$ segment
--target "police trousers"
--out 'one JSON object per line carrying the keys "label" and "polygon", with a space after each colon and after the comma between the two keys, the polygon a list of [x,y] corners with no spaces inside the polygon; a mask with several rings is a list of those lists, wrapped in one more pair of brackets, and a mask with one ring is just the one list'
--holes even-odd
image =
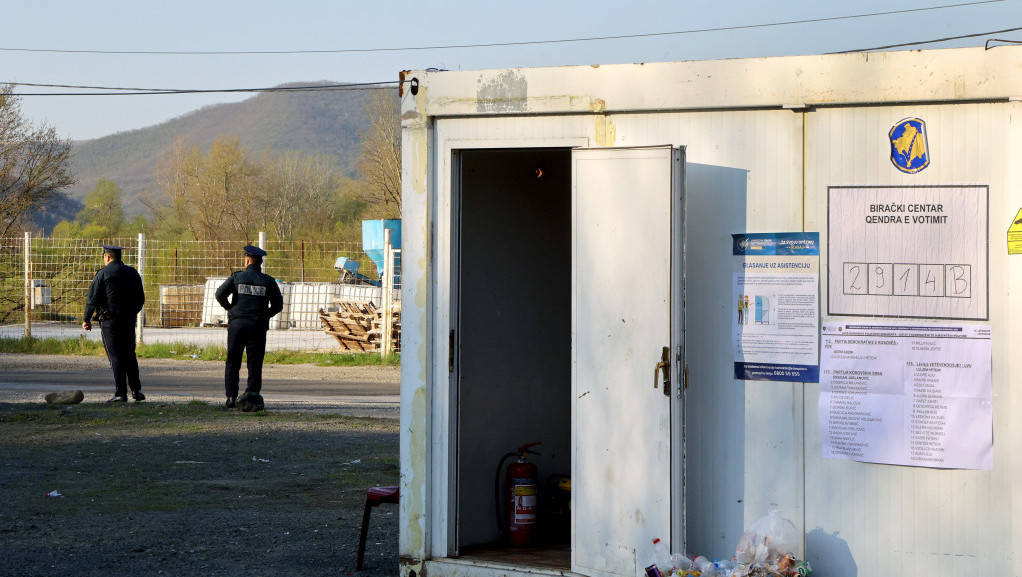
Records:
{"label": "police trousers", "polygon": [[245,392],[259,393],[261,389],[261,375],[266,343],[267,322],[240,318],[229,320],[228,328],[227,355],[225,370],[225,391],[227,397],[234,398],[238,396],[241,364],[243,353],[247,353],[247,386]]}
{"label": "police trousers", "polygon": [[125,397],[129,388],[133,392],[140,391],[141,387],[136,353],[135,326],[135,317],[104,320],[100,322],[102,341],[114,375],[115,395]]}

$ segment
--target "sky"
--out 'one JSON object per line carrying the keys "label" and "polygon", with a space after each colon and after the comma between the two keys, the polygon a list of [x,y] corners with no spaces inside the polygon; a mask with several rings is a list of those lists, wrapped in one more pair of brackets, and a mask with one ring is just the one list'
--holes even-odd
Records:
{"label": "sky", "polygon": [[[0,41],[0,83],[55,84],[82,86],[213,90],[272,87],[283,83],[324,80],[349,83],[396,81],[399,71],[432,68],[451,70],[697,60],[814,54],[865,49],[1022,27],[1022,0],[922,0],[849,2],[733,0],[629,0],[519,0],[515,2],[385,0],[373,2],[334,0],[219,0],[163,2],[54,0],[43,2],[12,2],[5,6]],[[212,104],[253,97],[247,93],[110,96],[36,96],[41,92],[96,92],[91,90],[18,86],[23,114],[33,122],[52,125],[61,137],[83,140],[154,125]],[[989,38],[1022,41],[1022,30],[912,47],[931,48],[983,46]],[[572,42],[545,42],[637,34],[642,37]],[[265,52],[261,54],[170,54],[166,52]],[[438,48],[453,45],[474,45],[467,48]]]}

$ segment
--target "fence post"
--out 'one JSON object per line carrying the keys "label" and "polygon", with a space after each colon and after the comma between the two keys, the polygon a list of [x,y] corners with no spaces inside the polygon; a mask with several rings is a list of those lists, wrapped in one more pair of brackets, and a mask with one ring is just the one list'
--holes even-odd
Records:
{"label": "fence post", "polygon": [[[266,251],[266,234],[263,230],[258,233],[258,247]],[[266,263],[267,257],[263,257],[263,261],[261,267],[261,272],[265,273],[266,269]]]}
{"label": "fence post", "polygon": [[385,357],[391,353],[392,313],[393,299],[392,295],[393,277],[393,267],[391,249],[391,230],[384,227],[384,261],[382,282],[383,304],[381,334],[381,356]]}
{"label": "fence post", "polygon": [[[136,252],[137,259],[136,268],[142,280],[143,290],[145,285],[145,251],[146,241],[144,233],[139,233],[138,235],[137,254]],[[138,312],[136,323],[136,342],[140,344],[144,343],[143,336],[143,328],[145,321],[145,312],[144,308]]]}
{"label": "fence post", "polygon": [[25,338],[31,338],[31,321],[30,312],[32,292],[31,281],[32,281],[31,266],[31,233],[26,231],[24,234],[24,272],[25,290],[24,313]]}

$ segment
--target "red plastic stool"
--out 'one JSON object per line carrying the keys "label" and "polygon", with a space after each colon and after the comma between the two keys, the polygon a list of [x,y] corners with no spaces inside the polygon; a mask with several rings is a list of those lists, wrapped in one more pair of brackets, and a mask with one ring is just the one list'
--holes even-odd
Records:
{"label": "red plastic stool", "polygon": [[357,571],[362,569],[364,557],[368,527],[372,509],[383,503],[392,503],[397,504],[399,501],[399,487],[395,486],[388,486],[384,487],[374,487],[367,489],[357,554],[356,569]]}

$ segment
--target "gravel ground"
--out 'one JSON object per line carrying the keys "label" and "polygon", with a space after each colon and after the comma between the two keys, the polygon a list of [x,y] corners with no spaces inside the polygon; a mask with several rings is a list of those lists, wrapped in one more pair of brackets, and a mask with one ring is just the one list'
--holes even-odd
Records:
{"label": "gravel ground", "polygon": [[[110,406],[96,400],[62,408],[0,397],[0,490],[5,504],[0,509],[0,575],[23,576],[50,575],[220,575],[354,575],[356,547],[366,487],[398,484],[398,424],[394,418],[353,416],[350,402],[314,400],[282,407],[269,404],[265,413],[241,413],[210,404],[157,395],[144,403]],[[397,539],[398,511],[392,504],[373,510],[363,575],[395,575],[398,570]],[[0,381],[7,369],[76,372],[84,368],[108,371],[105,359],[47,358],[4,355],[0,362]],[[300,374],[304,382],[320,377],[327,383],[338,381],[337,367],[267,367],[283,376]],[[168,370],[182,376],[190,371],[223,373],[219,364],[198,368],[194,362],[144,361],[149,371]],[[344,370],[350,376],[393,387],[393,370],[373,368]]]}

